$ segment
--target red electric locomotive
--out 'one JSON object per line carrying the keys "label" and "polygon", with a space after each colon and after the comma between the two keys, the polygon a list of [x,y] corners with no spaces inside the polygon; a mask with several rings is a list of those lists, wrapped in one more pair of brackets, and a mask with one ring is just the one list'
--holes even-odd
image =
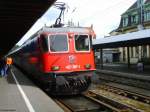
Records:
{"label": "red electric locomotive", "polygon": [[[50,27],[44,27],[31,37],[17,50],[12,53],[9,53],[13,56],[14,60],[14,63],[22,68],[35,79],[39,81],[53,94],[57,94],[61,95],[70,94],[68,95],[74,94],[78,94],[86,90],[89,86],[91,82],[91,77],[95,69],[94,60],[94,54],[92,50],[92,40],[95,36],[95,34],[92,28],[88,27],[62,27],[61,20],[61,15],[63,12],[65,8],[63,3],[60,8],[61,10],[60,16],[57,19],[54,25]],[[61,4],[57,4],[57,6],[59,5]]]}
{"label": "red electric locomotive", "polygon": [[94,32],[91,28],[79,27],[70,27],[52,28],[44,27],[34,35],[30,38],[15,52],[14,52],[12,56],[14,57],[14,63],[15,63],[21,67],[31,75],[37,80],[43,83],[52,93],[59,94],[77,94],[82,92],[85,91],[88,87],[91,81],[91,77],[95,69],[94,60],[94,55],[92,49],[92,39],[95,35],[94,36]]}

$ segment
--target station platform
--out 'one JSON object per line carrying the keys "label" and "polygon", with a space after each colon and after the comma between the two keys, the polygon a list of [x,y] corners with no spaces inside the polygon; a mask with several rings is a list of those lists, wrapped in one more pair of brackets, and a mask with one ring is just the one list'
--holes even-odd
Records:
{"label": "station platform", "polygon": [[0,112],[37,112],[64,112],[52,99],[39,88],[35,85],[28,79],[16,68],[13,66],[10,72],[6,78],[4,77],[0,77]]}
{"label": "station platform", "polygon": [[108,70],[116,72],[114,71],[119,72],[128,73],[132,74],[130,73],[137,75],[150,76],[150,65],[144,65],[144,67],[143,71],[141,71],[139,72],[136,64],[131,64],[129,69],[128,66],[126,63],[107,63],[103,64],[103,69],[100,64],[96,64],[96,68],[100,70]]}

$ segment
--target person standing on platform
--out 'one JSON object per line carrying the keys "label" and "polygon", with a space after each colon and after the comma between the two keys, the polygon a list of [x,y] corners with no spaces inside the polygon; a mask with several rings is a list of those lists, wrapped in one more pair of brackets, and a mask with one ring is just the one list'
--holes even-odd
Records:
{"label": "person standing on platform", "polygon": [[1,58],[0,61],[0,74],[2,77],[5,76],[5,67],[6,63],[5,65],[5,60]]}
{"label": "person standing on platform", "polygon": [[12,58],[11,57],[7,57],[6,60],[5,72],[5,76],[9,75],[8,74],[8,72],[11,68],[12,62]]}
{"label": "person standing on platform", "polygon": [[144,65],[142,61],[140,59],[137,64],[137,68],[138,72],[143,72],[144,69]]}
{"label": "person standing on platform", "polygon": [[6,60],[6,64],[7,64],[10,69],[11,67],[11,66],[13,62],[13,61],[11,57],[7,57]]}

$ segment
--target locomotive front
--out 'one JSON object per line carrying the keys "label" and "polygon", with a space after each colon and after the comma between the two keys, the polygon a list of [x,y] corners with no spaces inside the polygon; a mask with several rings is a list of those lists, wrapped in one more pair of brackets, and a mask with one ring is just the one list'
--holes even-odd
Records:
{"label": "locomotive front", "polygon": [[52,32],[46,32],[46,36],[41,39],[46,40],[48,44],[47,44],[42,46],[44,47],[47,45],[48,49],[47,48],[48,52],[42,54],[43,71],[48,74],[51,74],[51,80],[49,85],[50,90],[51,90],[56,94],[78,94],[86,90],[89,86],[91,82],[91,77],[95,69],[94,60],[94,54],[92,50],[92,44],[93,32],[91,32],[91,29],[87,28],[68,28],[64,29],[64,28],[54,30],[58,32],[56,32],[50,31]]}

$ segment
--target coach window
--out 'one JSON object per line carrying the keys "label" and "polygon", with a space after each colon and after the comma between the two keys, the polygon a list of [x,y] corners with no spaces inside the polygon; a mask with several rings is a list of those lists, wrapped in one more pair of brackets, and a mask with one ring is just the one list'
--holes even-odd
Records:
{"label": "coach window", "polygon": [[43,52],[47,52],[48,50],[48,38],[43,35],[41,35],[41,48]]}
{"label": "coach window", "polygon": [[89,43],[90,39],[89,41],[89,36],[87,35],[75,35],[75,47],[76,51],[89,51],[90,47],[90,41]]}
{"label": "coach window", "polygon": [[51,35],[49,36],[50,44],[50,48],[51,52],[63,52],[68,51],[68,40],[67,35],[63,34],[58,34],[56,35]]}

